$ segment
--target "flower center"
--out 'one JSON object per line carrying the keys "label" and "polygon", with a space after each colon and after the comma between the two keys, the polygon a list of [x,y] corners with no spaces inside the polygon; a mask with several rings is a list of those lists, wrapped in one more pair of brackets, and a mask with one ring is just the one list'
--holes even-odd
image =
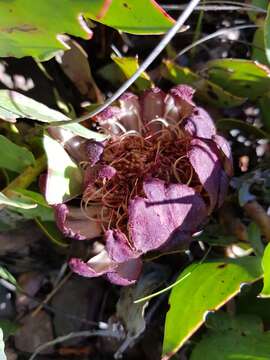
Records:
{"label": "flower center", "polygon": [[163,180],[167,183],[181,183],[196,187],[200,192],[198,180],[188,159],[187,154],[190,144],[191,137],[178,128],[172,127],[168,127],[153,133],[148,133],[144,135],[134,134],[125,134],[121,137],[111,140],[105,147],[102,159],[101,164],[105,165],[109,165],[115,168],[116,174],[108,181],[97,180],[94,187],[84,195],[84,200],[88,206],[101,205],[102,209],[100,218],[105,230],[112,228],[116,228],[128,235],[127,223],[128,221],[128,207],[129,201],[137,196],[145,196],[143,189],[143,183],[146,178],[153,177]]}

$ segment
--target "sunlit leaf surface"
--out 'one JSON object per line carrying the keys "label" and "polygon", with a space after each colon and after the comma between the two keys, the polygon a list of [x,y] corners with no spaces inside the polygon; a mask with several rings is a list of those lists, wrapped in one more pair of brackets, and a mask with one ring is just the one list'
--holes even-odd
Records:
{"label": "sunlit leaf surface", "polygon": [[200,264],[192,264],[178,277],[182,277],[189,273],[191,274],[177,286],[173,288],[169,300],[170,308],[166,316],[164,342],[163,345],[163,359],[170,358],[204,322],[206,314],[219,308],[240,291],[241,284],[245,283],[254,282],[262,276],[262,270],[260,264],[260,259],[255,257],[249,257],[236,260],[228,260],[207,262]]}

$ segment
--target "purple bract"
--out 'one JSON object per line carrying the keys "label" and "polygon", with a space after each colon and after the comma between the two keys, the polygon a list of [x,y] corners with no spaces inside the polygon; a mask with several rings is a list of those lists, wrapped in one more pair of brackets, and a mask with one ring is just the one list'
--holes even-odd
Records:
{"label": "purple bract", "polygon": [[[76,138],[74,143],[71,138],[63,145],[76,162],[82,161],[84,177],[82,200],[83,210],[76,208],[69,203],[56,205],[55,210],[57,225],[65,235],[78,240],[101,238],[103,245],[99,253],[87,261],[76,258],[70,259],[70,266],[74,272],[87,277],[106,276],[113,284],[128,285],[137,280],[142,266],[142,255],[152,250],[165,251],[171,248],[184,247],[212,211],[221,205],[225,196],[232,171],[230,147],[224,138],[216,134],[215,126],[209,114],[203,109],[196,106],[192,99],[194,91],[191,87],[184,85],[173,87],[167,95],[158,88],[146,91],[139,97],[131,93],[126,93],[119,99],[118,106],[111,106],[94,119],[102,131],[111,136],[103,143]],[[52,136],[57,137],[61,136],[51,130]]]}

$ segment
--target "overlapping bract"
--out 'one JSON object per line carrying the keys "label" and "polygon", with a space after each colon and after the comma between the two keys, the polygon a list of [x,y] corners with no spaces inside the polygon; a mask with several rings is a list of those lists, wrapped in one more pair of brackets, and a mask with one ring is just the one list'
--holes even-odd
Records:
{"label": "overlapping bract", "polygon": [[75,138],[64,141],[64,136],[52,129],[51,135],[61,140],[69,154],[78,162],[83,162],[84,181],[82,199],[84,210],[72,207],[69,203],[55,205],[55,210],[57,225],[65,235],[78,240],[101,238],[103,244],[99,253],[87,261],[76,258],[70,259],[70,265],[74,272],[87,277],[105,276],[113,283],[123,285],[132,284],[139,276],[142,265],[142,255],[153,250],[163,251],[170,248],[186,246],[191,238],[215,207],[219,207],[223,203],[232,169],[230,147],[224,138],[216,134],[215,126],[210,116],[204,109],[196,107],[192,99],[193,89],[185,85],[173,87],[167,95],[158,88],[146,91],[139,97],[131,93],[124,94],[119,100],[119,105],[109,107],[95,119],[100,128],[112,136],[108,141],[101,143]]}

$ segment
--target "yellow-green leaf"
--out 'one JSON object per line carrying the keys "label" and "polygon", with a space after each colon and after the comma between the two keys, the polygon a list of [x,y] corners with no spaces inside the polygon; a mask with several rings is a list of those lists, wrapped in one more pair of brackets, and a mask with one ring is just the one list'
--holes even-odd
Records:
{"label": "yellow-green leaf", "polygon": [[23,171],[27,167],[35,163],[35,159],[32,153],[26,148],[18,145],[14,143],[4,136],[0,134],[0,154],[1,152],[0,160],[0,167],[19,173]]}
{"label": "yellow-green leaf", "polygon": [[192,71],[186,67],[182,67],[170,61],[165,62],[166,69],[164,73],[164,76],[171,81],[176,84],[188,84],[196,89],[195,97],[197,95],[200,100],[218,107],[225,108],[237,106],[241,105],[246,100],[242,97],[233,95],[226,91],[220,86],[200,76]]}
{"label": "yellow-green leaf", "polygon": [[247,97],[248,99],[254,100],[266,93],[270,88],[270,69],[266,66],[251,60],[241,59],[219,59],[210,61],[206,65],[206,70],[210,81],[214,82],[225,90],[237,96]]}
{"label": "yellow-green leaf", "polygon": [[264,251],[263,257],[262,260],[262,265],[264,276],[263,281],[264,285],[262,290],[259,296],[262,297],[270,297],[270,244],[268,244]]}
{"label": "yellow-green leaf", "polygon": [[[131,77],[137,70],[139,67],[138,58],[136,57],[118,57],[114,55],[112,55],[112,59],[119,67],[124,74],[127,79]],[[147,73],[143,72],[140,77],[136,80],[135,84],[138,90],[142,91],[151,87],[152,83],[150,78],[147,74]]]}
{"label": "yellow-green leaf", "polygon": [[38,205],[34,203],[30,204],[28,203],[30,202],[25,202],[15,199],[11,199],[7,197],[2,193],[0,191],[0,205],[11,206],[11,207],[15,207],[23,209],[32,209],[36,207]]}
{"label": "yellow-green leaf", "polygon": [[266,17],[264,25],[264,38],[265,48],[266,56],[268,60],[269,64],[270,62],[270,4],[268,4],[267,16]]}
{"label": "yellow-green leaf", "polygon": [[0,56],[4,57],[9,56],[21,57],[26,56],[32,56],[42,60],[46,60],[53,56],[61,49],[66,49],[64,43],[59,41],[59,36],[66,33],[87,39],[91,38],[91,32],[87,27],[86,23],[83,19],[89,18],[120,30],[135,34],[157,34],[162,33],[172,26],[173,21],[158,5],[154,0],[114,0],[109,2],[107,8],[104,0],[17,0],[10,1],[0,1],[0,22],[1,26],[0,37]]}
{"label": "yellow-green leaf", "polygon": [[46,182],[45,197],[49,204],[59,204],[64,202],[72,198],[76,197],[76,195],[80,194],[82,187],[82,174],[80,169],[75,163],[69,156],[60,143],[45,134],[44,139],[44,148],[47,156],[48,162],[48,173]]}
{"label": "yellow-green leaf", "polygon": [[181,348],[188,339],[204,322],[206,314],[210,311],[216,310],[222,306],[239,292],[240,288],[243,283],[251,283],[262,277],[262,271],[259,257],[247,257],[235,260],[227,259],[216,261],[211,261],[199,264],[192,264],[179,275],[179,278],[188,275],[181,283],[173,288],[169,300],[170,308],[166,316],[165,329],[163,348],[163,360],[168,359]]}

